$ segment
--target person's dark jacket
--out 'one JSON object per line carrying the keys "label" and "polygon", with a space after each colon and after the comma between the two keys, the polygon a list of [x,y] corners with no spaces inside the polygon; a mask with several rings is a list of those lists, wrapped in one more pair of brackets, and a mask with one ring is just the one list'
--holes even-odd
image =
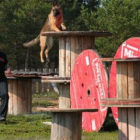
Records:
{"label": "person's dark jacket", "polygon": [[5,71],[6,66],[8,62],[6,55],[6,54],[0,51],[0,81],[6,80]]}

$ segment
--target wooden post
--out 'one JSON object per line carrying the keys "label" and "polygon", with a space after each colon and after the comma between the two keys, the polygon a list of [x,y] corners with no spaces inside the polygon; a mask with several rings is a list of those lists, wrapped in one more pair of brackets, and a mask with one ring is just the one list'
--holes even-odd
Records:
{"label": "wooden post", "polygon": [[[68,112],[54,113],[53,111],[52,120],[52,127],[51,140],[64,140],[62,139],[69,140],[81,140],[81,130],[82,130],[81,126],[82,116],[82,112]],[[59,132],[61,133],[58,133]]]}
{"label": "wooden post", "polygon": [[99,110],[97,109],[53,109],[49,108],[45,111],[50,112],[52,112],[52,121],[51,136],[51,140],[81,140],[82,127],[81,122],[82,124],[82,112],[95,112]]}
{"label": "wooden post", "polygon": [[19,114],[26,113],[26,114],[31,112],[32,104],[32,96],[31,98],[32,94],[31,95],[32,91],[32,79],[28,78],[8,78],[8,82],[9,94],[9,107],[8,114],[12,114],[15,115]]}
{"label": "wooden post", "polygon": [[[83,36],[75,35],[77,36],[71,35],[69,36],[61,36],[59,39],[59,76],[62,77],[70,77],[71,73],[75,60],[77,57],[83,50],[88,49],[93,49],[94,47],[94,37],[92,37],[86,36],[88,37]],[[59,84],[59,91],[60,95],[59,100],[59,108],[70,108],[71,104],[70,103],[70,84],[61,84],[63,83]]]}

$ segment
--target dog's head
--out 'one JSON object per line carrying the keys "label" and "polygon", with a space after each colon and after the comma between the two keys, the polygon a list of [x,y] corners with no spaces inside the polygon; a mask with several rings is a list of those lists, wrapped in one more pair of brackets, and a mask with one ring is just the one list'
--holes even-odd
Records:
{"label": "dog's head", "polygon": [[55,17],[56,17],[62,14],[62,10],[61,5],[53,5],[52,10],[54,18]]}

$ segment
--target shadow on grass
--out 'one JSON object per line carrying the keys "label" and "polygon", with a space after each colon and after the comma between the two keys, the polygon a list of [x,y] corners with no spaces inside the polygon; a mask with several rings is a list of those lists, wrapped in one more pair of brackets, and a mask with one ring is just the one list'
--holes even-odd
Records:
{"label": "shadow on grass", "polygon": [[106,118],[104,123],[100,131],[102,132],[105,131],[110,131],[108,132],[113,131],[117,131],[118,130],[118,126],[116,124],[111,111],[111,108],[108,108],[108,110]]}

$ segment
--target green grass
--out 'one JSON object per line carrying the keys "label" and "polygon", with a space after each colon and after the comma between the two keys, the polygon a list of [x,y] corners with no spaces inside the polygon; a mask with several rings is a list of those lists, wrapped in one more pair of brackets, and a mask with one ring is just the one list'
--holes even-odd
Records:
{"label": "green grass", "polygon": [[[31,115],[19,115],[15,116],[11,115],[8,115],[7,122],[5,123],[0,123],[0,140],[50,140],[51,126],[46,125],[41,122],[51,121],[51,115],[49,114],[33,114]],[[95,132],[90,133],[86,132],[83,131],[82,136],[82,140],[117,140],[118,138],[118,131],[110,131],[112,132],[107,131]]]}
{"label": "green grass", "polygon": [[46,107],[58,105],[55,103],[50,102],[52,101],[46,101],[40,100],[42,101],[37,102],[39,101],[34,101],[33,104],[34,107]]}
{"label": "green grass", "polygon": [[118,131],[114,131],[108,132],[103,131],[101,132],[94,132],[90,133],[86,132],[83,132],[82,139],[83,140],[118,140]]}
{"label": "green grass", "polygon": [[53,100],[57,100],[59,96],[57,93],[53,92],[44,92],[46,93],[41,93],[33,94],[33,99],[37,99],[35,98],[42,99]]}
{"label": "green grass", "polygon": [[[14,116],[12,115],[8,115],[7,118],[7,122],[5,123],[0,123],[0,140],[50,140],[51,130],[51,126],[46,125],[41,122],[51,121],[51,114],[49,113],[45,113],[33,112],[32,114],[28,115],[22,115],[24,114]],[[112,121],[112,116],[109,116],[108,114],[108,116],[101,131],[99,132],[94,132],[90,133],[83,131],[82,136],[82,140],[118,140],[118,132],[114,126],[114,121]],[[54,106],[52,105],[56,106],[56,103],[53,102],[56,100],[58,100],[58,95],[55,93],[42,93],[40,94],[33,94],[33,108],[38,107],[36,106],[43,107]]]}
{"label": "green grass", "polygon": [[33,94],[32,107],[32,111],[36,112],[36,107],[46,107],[53,106],[57,106],[58,102],[57,103],[58,99],[58,94],[54,92],[45,92],[47,93]]}
{"label": "green grass", "polygon": [[37,115],[18,115],[16,116],[8,115],[6,123],[0,123],[0,140],[43,140],[47,139],[49,140],[50,137],[51,127],[43,124],[42,122],[50,121],[50,115],[48,114],[43,114],[45,115],[39,114]]}

